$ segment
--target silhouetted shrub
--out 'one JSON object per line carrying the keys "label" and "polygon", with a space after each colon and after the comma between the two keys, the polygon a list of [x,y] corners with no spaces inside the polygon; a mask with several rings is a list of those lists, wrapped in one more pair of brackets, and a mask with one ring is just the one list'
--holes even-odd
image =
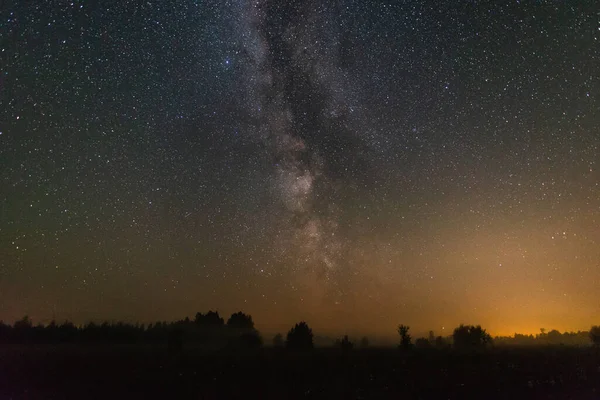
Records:
{"label": "silhouetted shrub", "polygon": [[453,335],[454,348],[468,349],[482,348],[490,344],[492,340],[490,335],[480,326],[466,325],[461,325],[454,330]]}
{"label": "silhouetted shrub", "polygon": [[313,342],[313,334],[312,329],[308,326],[306,322],[302,321],[294,326],[287,334],[286,347],[292,349],[311,349],[314,347]]}
{"label": "silhouetted shrub", "polygon": [[598,346],[600,347],[600,326],[592,326],[590,329],[589,333],[590,341],[591,339],[593,345]]}
{"label": "silhouetted shrub", "polygon": [[399,347],[403,349],[409,349],[412,345],[412,340],[411,336],[409,333],[410,326],[400,325],[398,327],[398,333],[400,336],[400,343]]}
{"label": "silhouetted shrub", "polygon": [[279,333],[275,335],[272,340],[272,343],[274,347],[283,347],[284,345],[284,340],[282,334]]}

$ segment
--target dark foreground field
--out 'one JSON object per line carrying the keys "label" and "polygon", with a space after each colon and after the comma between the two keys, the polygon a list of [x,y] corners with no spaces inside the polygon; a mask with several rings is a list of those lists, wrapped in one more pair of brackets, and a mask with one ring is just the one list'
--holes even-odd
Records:
{"label": "dark foreground field", "polygon": [[239,399],[257,398],[270,399],[310,398],[379,399],[388,398],[443,399],[488,398],[600,399],[600,354],[592,349],[559,348],[497,349],[478,354],[464,354],[448,351],[416,351],[404,353],[394,349],[376,349],[356,350],[346,353],[333,349],[316,349],[308,353],[295,353],[280,349],[267,348],[245,353],[186,351],[174,356],[163,349],[136,347],[90,347],[70,345],[48,346],[14,346],[0,348],[0,399],[97,399],[132,398]]}

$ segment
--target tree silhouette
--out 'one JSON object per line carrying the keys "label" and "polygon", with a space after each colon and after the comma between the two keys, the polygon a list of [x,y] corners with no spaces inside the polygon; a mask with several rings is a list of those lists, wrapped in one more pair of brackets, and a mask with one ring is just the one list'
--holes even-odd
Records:
{"label": "tree silhouette", "polygon": [[435,344],[435,336],[434,331],[430,330],[428,334],[428,340],[432,346]]}
{"label": "tree silhouette", "polygon": [[195,323],[205,326],[224,326],[224,319],[220,317],[218,312],[209,311],[205,314],[198,312],[195,317]]}
{"label": "tree silhouette", "polygon": [[170,352],[176,354],[181,352],[183,348],[183,338],[184,334],[183,329],[177,327],[171,329],[168,334],[168,348]]}
{"label": "tree silhouette", "polygon": [[354,346],[354,345],[349,339],[348,335],[346,335],[342,338],[336,340],[335,345],[345,351],[351,350]]}
{"label": "tree silhouette", "polygon": [[312,329],[308,326],[306,322],[302,321],[302,322],[296,324],[287,334],[286,347],[292,349],[311,349],[314,347],[313,342],[313,334]]}
{"label": "tree silhouette", "polygon": [[284,345],[284,340],[282,334],[278,333],[273,337],[272,342],[273,346],[276,347],[283,347]]}
{"label": "tree silhouette", "polygon": [[241,312],[238,312],[231,315],[227,322],[227,327],[243,331],[250,331],[254,330],[254,323],[251,316],[245,314]]}
{"label": "tree silhouette", "polygon": [[417,338],[415,342],[415,347],[420,349],[424,349],[431,348],[432,346],[431,342],[426,338]]}
{"label": "tree silhouette", "polygon": [[66,321],[57,328],[58,337],[61,342],[71,342],[75,340],[79,332],[76,326],[72,322]]}
{"label": "tree silhouette", "polygon": [[398,327],[398,333],[400,336],[400,343],[399,347],[403,349],[407,349],[411,347],[412,343],[411,344],[412,339],[410,334],[409,333],[410,326],[400,325]]}
{"label": "tree silhouette", "polygon": [[363,349],[368,347],[369,345],[369,340],[367,336],[363,336],[360,342],[360,347],[363,348]]}
{"label": "tree silhouette", "polygon": [[558,330],[554,329],[550,331],[549,331],[547,335],[547,339],[550,344],[558,344],[562,343],[562,335]]}
{"label": "tree silhouette", "polygon": [[462,324],[453,331],[453,341],[456,348],[466,349],[481,348],[491,343],[491,337],[484,328],[483,330],[480,325],[475,326],[471,325],[464,325]]}
{"label": "tree silhouette", "polygon": [[4,322],[0,320],[0,342],[7,341],[9,334],[9,333],[11,329],[10,325],[4,324]]}
{"label": "tree silhouette", "polygon": [[589,337],[592,342],[593,345],[600,347],[600,326],[592,326],[590,329],[589,333]]}
{"label": "tree silhouette", "polygon": [[443,339],[445,338],[441,336],[437,336],[435,339],[435,347],[439,349],[449,347],[449,345],[446,339]]}
{"label": "tree silhouette", "polygon": [[22,319],[15,322],[13,326],[12,333],[15,337],[22,341],[28,342],[33,339],[33,329],[32,322],[26,314]]}
{"label": "tree silhouette", "polygon": [[32,328],[32,323],[28,315],[25,315],[22,319],[15,322],[13,328],[16,330],[26,330]]}
{"label": "tree silhouette", "polygon": [[262,346],[263,342],[262,338],[257,331],[253,330],[244,333],[240,335],[238,341],[241,347],[248,349],[253,349],[258,348]]}

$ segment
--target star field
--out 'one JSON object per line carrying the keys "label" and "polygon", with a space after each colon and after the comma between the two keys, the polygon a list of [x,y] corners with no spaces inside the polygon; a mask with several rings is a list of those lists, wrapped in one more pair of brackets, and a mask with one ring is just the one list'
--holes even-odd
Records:
{"label": "star field", "polygon": [[600,12],[594,1],[447,2],[443,5],[419,0],[379,3],[364,1],[200,1],[182,0],[175,3],[130,1],[92,3],[79,1],[38,4],[5,1],[0,9],[0,319],[12,321],[28,313],[35,321],[123,319],[133,321],[171,320],[212,308],[225,313],[243,310],[252,314],[260,330],[275,333],[304,318],[320,332],[357,332],[392,336],[398,322],[438,332],[463,322],[482,324],[493,333],[532,332],[542,326],[564,330],[588,329],[600,312],[597,296],[600,274]]}

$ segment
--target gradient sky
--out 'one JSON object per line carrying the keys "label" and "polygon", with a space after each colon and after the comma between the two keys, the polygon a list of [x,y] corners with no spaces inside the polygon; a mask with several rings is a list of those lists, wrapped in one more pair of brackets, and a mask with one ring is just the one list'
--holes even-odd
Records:
{"label": "gradient sky", "polygon": [[600,321],[600,13],[596,1],[412,1],[205,0],[72,2],[4,1],[0,9],[0,318],[10,322],[27,313],[37,322],[56,320],[172,320],[217,308],[224,316],[239,309],[252,314],[260,331],[285,331],[297,320],[306,319],[317,333],[360,333],[392,336],[398,323],[442,334],[461,323],[481,324],[493,333],[536,332],[541,327],[578,331]]}

